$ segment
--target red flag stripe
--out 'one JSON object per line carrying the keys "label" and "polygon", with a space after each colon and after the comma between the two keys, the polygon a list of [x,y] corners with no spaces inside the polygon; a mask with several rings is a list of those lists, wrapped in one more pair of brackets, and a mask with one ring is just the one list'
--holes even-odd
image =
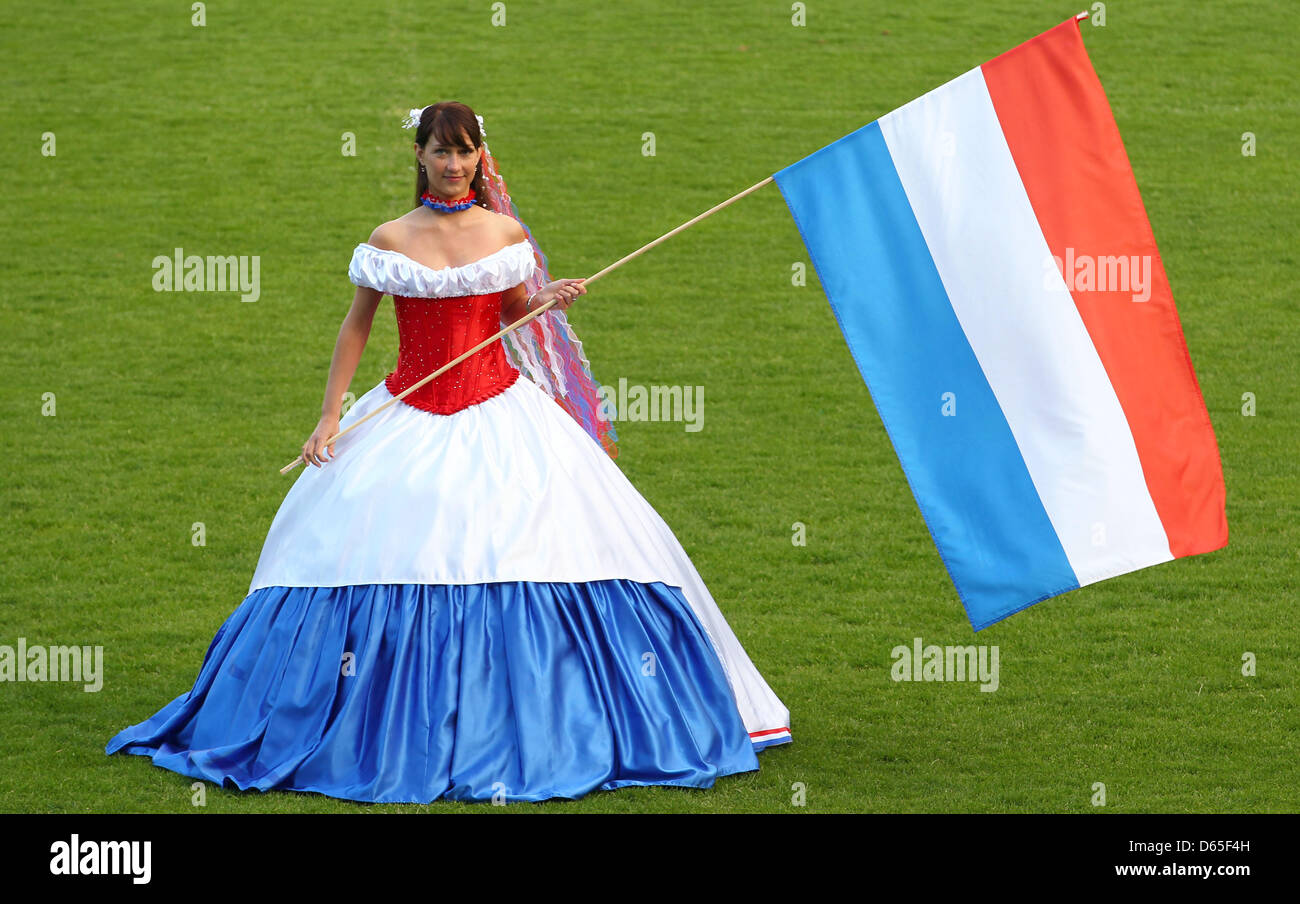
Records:
{"label": "red flag stripe", "polygon": [[1151,496],[1176,558],[1222,548],[1228,540],[1223,476],[1218,447],[1190,359],[1171,292],[1133,172],[1103,90],[1085,50],[1077,21],[1073,18],[981,66],[998,119],[1037,218],[1127,418]]}

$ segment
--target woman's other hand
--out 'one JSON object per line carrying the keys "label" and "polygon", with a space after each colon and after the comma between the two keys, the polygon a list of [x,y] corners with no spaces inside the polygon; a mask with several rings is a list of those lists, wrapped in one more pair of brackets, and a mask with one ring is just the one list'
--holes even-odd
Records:
{"label": "woman's other hand", "polygon": [[575,279],[571,278],[552,281],[538,291],[533,300],[532,309],[535,309],[547,303],[553,298],[558,298],[553,308],[567,309],[578,296],[588,293],[584,284],[584,279]]}
{"label": "woman's other hand", "polygon": [[[302,456],[305,462],[320,467],[323,463],[333,459],[334,455],[334,444],[326,445],[326,440],[338,434],[340,421],[338,417],[322,416],[311,436],[304,445],[302,449]],[[328,449],[328,457],[326,457],[326,449]]]}

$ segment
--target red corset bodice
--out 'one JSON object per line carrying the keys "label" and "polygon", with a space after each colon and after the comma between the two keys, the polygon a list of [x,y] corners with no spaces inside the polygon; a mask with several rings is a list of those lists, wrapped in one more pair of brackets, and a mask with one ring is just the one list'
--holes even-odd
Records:
{"label": "red corset bodice", "polygon": [[[398,367],[384,380],[389,392],[396,395],[500,330],[502,291],[488,294],[438,298],[393,297],[399,336]],[[499,339],[405,397],[402,402],[436,414],[450,414],[503,392],[520,376],[519,372],[509,361]]]}

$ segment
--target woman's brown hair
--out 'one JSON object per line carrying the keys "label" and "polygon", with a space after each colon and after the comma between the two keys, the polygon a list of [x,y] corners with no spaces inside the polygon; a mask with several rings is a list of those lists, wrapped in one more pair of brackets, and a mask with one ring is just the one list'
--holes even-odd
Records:
{"label": "woman's brown hair", "polygon": [[[482,135],[476,115],[471,108],[459,102],[448,101],[431,105],[423,109],[416,132],[415,140],[422,148],[427,146],[430,136],[436,138],[438,143],[446,147],[458,147],[469,150],[463,143],[463,135],[468,135],[475,149],[482,148]],[[482,169],[483,160],[481,155],[470,185],[475,193],[475,205],[490,209],[486,195]],[[421,196],[428,191],[428,176],[421,170],[417,159],[417,168],[414,207],[421,206]]]}

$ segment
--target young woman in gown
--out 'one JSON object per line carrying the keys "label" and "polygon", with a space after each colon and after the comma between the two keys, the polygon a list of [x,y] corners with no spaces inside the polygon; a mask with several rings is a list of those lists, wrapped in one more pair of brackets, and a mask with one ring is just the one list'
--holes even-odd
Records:
{"label": "young woman in gown", "polygon": [[[593,413],[590,372],[562,312],[587,289],[576,279],[547,281],[539,250],[517,218],[472,109],[448,101],[416,111],[417,207],[378,228],[355,251],[348,273],[357,290],[334,349],[321,419],[301,451],[305,466],[273,519],[247,596],[216,632],[193,687],[148,719],[115,735],[105,751],[143,755],[180,774],[242,789],[310,791],[357,801],[427,803],[436,799],[536,801],[634,785],[710,787],[719,776],[759,769],[756,751],[790,740],[788,711],[753,666],[670,529],[612,462],[609,424]],[[340,416],[342,399],[361,357],[377,305],[391,294],[400,335],[397,368]],[[560,300],[535,320],[547,336],[529,352],[522,328],[483,349],[330,445],[326,441],[442,365],[554,297]]]}

